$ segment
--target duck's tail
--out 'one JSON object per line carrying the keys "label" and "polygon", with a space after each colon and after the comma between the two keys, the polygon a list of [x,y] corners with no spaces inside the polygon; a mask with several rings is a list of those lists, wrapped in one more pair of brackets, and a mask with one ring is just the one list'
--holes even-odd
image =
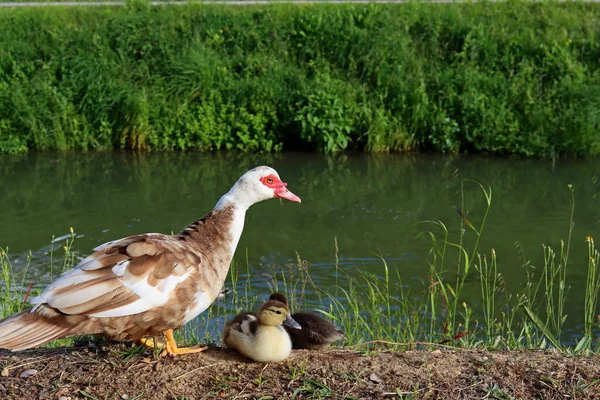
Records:
{"label": "duck's tail", "polygon": [[0,348],[16,351],[23,350],[42,345],[56,339],[72,335],[77,333],[71,333],[73,328],[59,318],[50,318],[35,312],[25,311],[0,321]]}

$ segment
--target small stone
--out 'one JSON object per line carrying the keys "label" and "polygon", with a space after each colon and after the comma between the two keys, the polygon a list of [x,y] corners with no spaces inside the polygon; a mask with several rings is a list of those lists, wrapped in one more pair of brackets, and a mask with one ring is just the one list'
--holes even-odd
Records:
{"label": "small stone", "polygon": [[0,376],[4,377],[8,377],[9,375],[9,369],[5,367],[5,368],[2,369],[0,373]]}
{"label": "small stone", "polygon": [[63,398],[69,398],[71,397],[67,396],[71,390],[71,388],[67,386],[63,387],[61,387],[54,395],[54,397]]}
{"label": "small stone", "polygon": [[24,379],[26,379],[37,374],[39,372],[35,369],[28,369],[23,371],[19,374],[19,378]]}
{"label": "small stone", "polygon": [[383,379],[374,373],[372,373],[369,378],[370,380],[379,384],[383,383]]}
{"label": "small stone", "polygon": [[431,354],[441,354],[442,352],[442,351],[438,349],[433,351],[432,350]]}
{"label": "small stone", "polygon": [[128,394],[124,394],[120,397],[124,400],[129,400],[129,398],[130,398]]}
{"label": "small stone", "polygon": [[59,396],[57,400],[71,400],[73,399],[69,396],[67,396],[61,395],[63,396]]}

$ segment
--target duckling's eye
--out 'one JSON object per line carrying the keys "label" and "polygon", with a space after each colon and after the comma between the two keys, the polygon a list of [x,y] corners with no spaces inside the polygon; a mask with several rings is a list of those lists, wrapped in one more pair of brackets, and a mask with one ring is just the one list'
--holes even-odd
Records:
{"label": "duckling's eye", "polygon": [[277,309],[276,314],[280,314],[279,315],[283,313],[279,310],[278,311]]}

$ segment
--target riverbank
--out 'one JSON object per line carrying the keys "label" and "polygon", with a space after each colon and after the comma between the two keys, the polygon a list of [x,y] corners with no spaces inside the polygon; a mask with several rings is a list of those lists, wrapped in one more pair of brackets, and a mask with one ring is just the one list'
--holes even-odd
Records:
{"label": "riverbank", "polygon": [[142,2],[133,2],[124,7],[31,9],[7,9],[0,16],[0,81],[0,152],[16,153],[37,150],[106,150],[110,149],[278,151],[299,150],[332,152],[347,149],[376,152],[417,150],[421,151],[513,154],[529,156],[579,156],[600,154],[598,107],[600,80],[597,55],[600,48],[599,5],[582,3],[370,4],[224,6],[195,4],[172,7],[152,7]]}
{"label": "riverbank", "polygon": [[197,355],[188,355],[175,358],[154,358],[146,354],[123,357],[124,344],[100,348],[88,347],[37,350],[14,354],[0,353],[0,363],[3,376],[0,380],[0,397],[6,399],[45,398],[76,399],[168,399],[253,398],[357,398],[361,399],[384,398],[494,398],[498,399],[525,398],[562,399],[567,398],[590,399],[600,397],[600,363],[598,357],[567,357],[547,352],[526,351],[496,352],[451,349],[399,351],[386,350],[362,351],[358,348],[350,349],[335,348],[322,352],[296,351],[282,363],[252,363],[230,350],[215,348]]}

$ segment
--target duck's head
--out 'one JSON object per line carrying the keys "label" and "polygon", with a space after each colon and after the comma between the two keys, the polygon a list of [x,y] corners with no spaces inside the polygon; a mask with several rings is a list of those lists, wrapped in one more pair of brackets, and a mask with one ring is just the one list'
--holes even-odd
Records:
{"label": "duck's head", "polygon": [[259,312],[259,320],[261,325],[276,326],[284,324],[296,329],[301,329],[300,324],[293,319],[287,305],[277,300],[270,300],[262,306]]}
{"label": "duck's head", "polygon": [[270,295],[269,300],[275,300],[280,302],[288,306],[288,302],[287,298],[284,294],[276,292]]}
{"label": "duck's head", "polygon": [[281,198],[300,203],[301,199],[286,188],[287,184],[281,180],[278,173],[273,168],[266,166],[260,166],[250,170],[241,176],[228,193],[221,200],[226,199],[240,205],[249,206],[261,201],[274,198]]}

